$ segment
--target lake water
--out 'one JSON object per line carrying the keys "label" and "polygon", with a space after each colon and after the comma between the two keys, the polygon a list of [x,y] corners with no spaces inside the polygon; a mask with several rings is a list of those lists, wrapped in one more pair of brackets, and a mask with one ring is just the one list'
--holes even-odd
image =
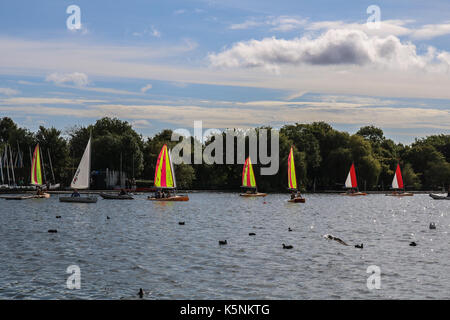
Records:
{"label": "lake water", "polygon": [[[0,299],[134,299],[140,287],[145,290],[147,299],[423,299],[450,298],[450,252],[449,248],[450,212],[450,201],[436,201],[425,195],[401,198],[372,195],[357,197],[321,194],[307,195],[306,204],[287,203],[288,194],[271,194],[264,198],[244,198],[232,193],[190,193],[190,202],[170,203],[145,201],[146,195],[137,195],[135,201],[98,200],[97,204],[82,204],[60,203],[56,194],[47,200],[41,199],[18,201],[0,200]],[[65,287],[69,274],[65,272],[69,265],[78,265],[81,271],[81,289],[70,290]],[[375,265],[381,269],[381,289],[372,291],[367,288],[367,267]],[[347,246],[325,239],[323,234],[333,234],[352,246]],[[293,245],[293,250],[282,250],[282,243]],[[219,247],[218,240],[227,239],[228,245]],[[353,247],[356,243],[364,243],[364,250]],[[429,230],[430,221],[436,223],[437,229]],[[408,246],[411,241],[418,242],[416,247]],[[58,233],[48,233],[48,229],[57,229]],[[185,221],[185,225],[179,225],[178,221]],[[248,236],[253,231],[257,236]]]}

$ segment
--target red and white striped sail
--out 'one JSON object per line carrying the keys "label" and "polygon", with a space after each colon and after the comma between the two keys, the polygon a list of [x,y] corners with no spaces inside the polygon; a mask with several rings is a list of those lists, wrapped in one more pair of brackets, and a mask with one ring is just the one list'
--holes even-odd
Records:
{"label": "red and white striped sail", "polygon": [[346,180],[345,183],[345,187],[348,188],[357,188],[357,182],[355,168],[353,162],[352,164]]}
{"label": "red and white striped sail", "polygon": [[395,189],[402,189],[404,188],[402,176],[399,164],[397,164],[396,172],[395,173],[392,183],[392,188]]}

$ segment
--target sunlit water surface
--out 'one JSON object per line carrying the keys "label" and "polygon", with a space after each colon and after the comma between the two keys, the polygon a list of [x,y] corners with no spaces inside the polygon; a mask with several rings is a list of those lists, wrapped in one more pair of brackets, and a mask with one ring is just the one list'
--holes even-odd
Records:
{"label": "sunlit water surface", "polygon": [[[306,204],[286,203],[287,194],[273,194],[263,198],[242,198],[232,193],[190,193],[190,202],[160,203],[145,200],[146,195],[137,195],[134,201],[99,200],[96,204],[59,203],[57,194],[46,200],[7,201],[0,198],[0,299],[136,299],[139,288],[144,288],[147,299],[425,299],[450,298],[450,214],[450,201],[436,201],[425,195],[401,198],[372,195],[364,197],[347,197],[336,195],[307,195]],[[66,282],[69,275],[66,270],[69,265],[79,265],[81,272],[81,289],[67,290]],[[366,269],[372,264],[381,268],[381,289],[368,290]],[[333,234],[351,245],[347,246],[324,239],[323,234]],[[293,250],[282,250],[282,243],[293,245]],[[364,243],[364,250],[354,248],[356,243]],[[217,241],[227,239],[228,245],[220,246]],[[430,222],[436,222],[436,230],[429,230]],[[411,241],[418,242],[416,247],[408,246]],[[48,229],[57,229],[58,233],[48,233]],[[185,221],[185,225],[179,225],[178,221]],[[251,231],[257,236],[248,236]]]}

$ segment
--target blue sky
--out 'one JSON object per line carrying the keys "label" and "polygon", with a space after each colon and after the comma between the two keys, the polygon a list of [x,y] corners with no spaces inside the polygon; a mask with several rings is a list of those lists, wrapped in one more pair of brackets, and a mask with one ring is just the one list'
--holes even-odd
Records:
{"label": "blue sky", "polygon": [[[439,133],[450,134],[450,19],[446,16],[450,9],[450,4],[445,1],[269,1],[1,1],[0,6],[0,116],[9,116],[21,125],[35,131],[39,125],[54,126],[63,130],[73,125],[88,125],[103,116],[116,116],[133,124],[136,130],[148,137],[165,128],[192,128],[194,120],[202,120],[204,128],[219,128],[270,125],[277,127],[287,123],[325,121],[338,129],[354,132],[361,126],[372,124],[382,128],[388,137],[404,143],[411,143],[414,138]],[[66,29],[67,7],[74,4],[81,9],[81,29],[73,31]],[[371,5],[378,5],[381,14],[380,29],[370,29],[366,23],[369,16],[365,10]]]}

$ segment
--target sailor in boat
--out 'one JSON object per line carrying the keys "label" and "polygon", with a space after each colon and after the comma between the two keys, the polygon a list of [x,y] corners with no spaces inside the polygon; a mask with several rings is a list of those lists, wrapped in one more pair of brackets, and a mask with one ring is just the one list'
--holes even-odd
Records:
{"label": "sailor in boat", "polygon": [[43,195],[44,195],[44,193],[41,187],[37,187],[36,195],[40,196]]}
{"label": "sailor in boat", "polygon": [[127,193],[122,187],[119,193],[119,196],[126,195],[127,195]]}
{"label": "sailor in boat", "polygon": [[291,200],[294,200],[296,196],[295,192],[293,191],[291,194]]}
{"label": "sailor in boat", "polygon": [[80,195],[77,189],[74,189],[72,195],[71,193],[71,197],[80,197]]}

